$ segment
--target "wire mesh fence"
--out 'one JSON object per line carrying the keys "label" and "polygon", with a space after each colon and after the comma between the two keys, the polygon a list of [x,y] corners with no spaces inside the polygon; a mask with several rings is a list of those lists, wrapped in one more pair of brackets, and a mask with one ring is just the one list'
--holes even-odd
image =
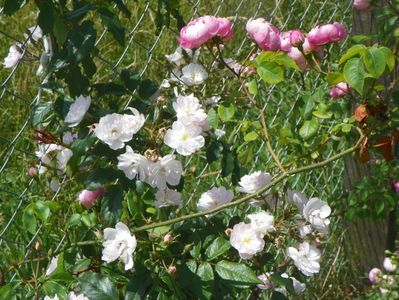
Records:
{"label": "wire mesh fence", "polygon": [[[33,108],[45,98],[40,85],[47,80],[34,75],[38,62],[33,61],[28,52],[24,50],[22,61],[13,68],[0,70],[0,225],[0,269],[4,280],[11,281],[20,278],[20,272],[10,265],[46,254],[47,249],[40,249],[41,239],[52,240],[54,252],[61,247],[67,238],[67,232],[60,231],[59,235],[47,236],[47,232],[39,225],[34,235],[27,235],[20,231],[23,209],[38,198],[42,197],[41,183],[26,174],[28,167],[37,164],[35,135],[31,120]],[[202,0],[192,1],[188,0],[181,4],[180,11],[186,22],[195,17],[205,15],[216,15],[231,18],[235,34],[234,41],[225,46],[239,57],[245,55],[249,41],[245,32],[245,24],[249,18],[262,17],[269,20],[283,31],[295,28],[309,30],[317,24],[333,21],[342,22],[350,31],[352,10],[350,1],[289,0]],[[157,81],[159,85],[168,75],[169,69],[164,53],[173,53],[177,45],[178,30],[172,19],[169,27],[163,27],[158,30],[155,23],[155,17],[157,13],[157,1],[137,1],[127,4],[132,11],[131,19],[122,19],[128,31],[125,47],[117,46],[107,30],[100,33],[96,42],[98,53],[95,59],[98,81],[115,78],[123,68],[132,68],[138,71],[141,77]],[[327,167],[306,174],[302,174],[290,179],[292,189],[305,190],[308,196],[314,195],[326,199],[342,193],[343,165],[341,161],[337,161]],[[260,86],[259,92],[262,96],[268,124],[273,132],[284,125],[293,112],[293,108],[299,100],[299,85],[293,84],[289,93],[298,97],[286,98],[286,93],[277,86]],[[199,194],[219,180],[222,180],[219,165],[206,163],[206,159],[201,157],[185,160],[185,169],[195,168],[188,176],[192,188],[187,192],[185,206],[190,207],[195,203]],[[23,46],[29,42],[23,35],[28,27],[34,26],[35,12],[28,6],[12,18],[0,15],[0,57],[6,57],[9,45],[19,41]],[[254,159],[251,171],[272,169],[273,162],[263,142],[258,141],[253,148]],[[56,192],[46,196],[55,201],[61,197],[76,197],[67,186],[69,179],[65,177]],[[238,126],[222,128],[235,140],[247,118],[254,118],[249,111],[240,111],[242,121]],[[284,163],[287,149],[279,147],[279,140],[272,135],[273,145]],[[305,78],[310,87],[315,86],[318,78],[306,73]],[[222,84],[219,93],[228,95],[229,85],[221,78]],[[133,97],[123,97],[121,100],[126,108],[132,101]],[[304,121],[298,116],[297,125]],[[207,91],[206,85],[199,93]]]}

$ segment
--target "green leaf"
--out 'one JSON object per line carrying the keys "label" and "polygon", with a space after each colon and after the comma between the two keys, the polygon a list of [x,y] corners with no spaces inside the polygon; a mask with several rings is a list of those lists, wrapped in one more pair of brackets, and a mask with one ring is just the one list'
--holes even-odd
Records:
{"label": "green leaf", "polygon": [[232,173],[234,169],[235,156],[230,150],[226,150],[226,148],[223,152],[223,155],[221,163],[222,171],[222,177],[226,177]]}
{"label": "green leaf", "polygon": [[209,163],[213,163],[211,162],[218,160],[221,156],[222,158],[223,150],[223,145],[220,141],[214,140],[208,145],[206,153],[207,161]]}
{"label": "green leaf", "polygon": [[81,215],[77,213],[73,214],[69,217],[69,218],[66,224],[66,228],[68,228],[79,225],[81,222]]}
{"label": "green leaf", "polygon": [[388,67],[391,72],[394,69],[395,65],[395,57],[391,50],[392,49],[390,49],[386,47],[379,47],[380,51],[384,53],[385,57],[386,64]]}
{"label": "green leaf", "polygon": [[230,242],[225,239],[221,237],[217,237],[207,248],[205,252],[205,253],[209,260],[212,260],[219,256],[223,254],[230,249]]}
{"label": "green leaf", "polygon": [[122,210],[122,204],[124,197],[124,195],[122,187],[118,185],[114,186],[107,187],[106,193],[104,195],[101,202],[101,213],[106,220],[110,223],[114,223],[119,217]]}
{"label": "green leaf", "polygon": [[319,122],[317,118],[314,117],[310,120],[305,121],[299,131],[300,136],[305,140],[309,139],[314,136],[317,132],[319,128]]}
{"label": "green leaf", "polygon": [[243,264],[222,260],[216,264],[216,268],[215,269],[217,273],[222,279],[230,281],[233,285],[242,286],[246,286],[253,285],[261,283],[261,282],[256,276],[253,270],[244,264]]}
{"label": "green leaf", "polygon": [[125,29],[120,22],[118,16],[106,8],[105,7],[101,7],[97,10],[100,15],[101,21],[104,27],[106,27],[108,30],[113,36],[118,43],[122,46],[124,46],[125,42]]}
{"label": "green leaf", "polygon": [[42,102],[37,105],[34,110],[32,118],[32,125],[35,127],[42,124],[47,116],[52,110],[52,102],[48,101],[50,102]]}
{"label": "green leaf", "polygon": [[113,283],[109,278],[102,274],[88,272],[77,278],[80,283],[80,287],[82,292],[86,296],[91,299],[102,300],[112,300],[119,299],[118,293],[117,289]]}
{"label": "green leaf", "polygon": [[277,285],[285,287],[290,293],[295,294],[295,291],[293,287],[293,283],[292,279],[283,277],[279,274],[278,273],[274,273],[270,275],[270,278],[272,282],[277,284]]}
{"label": "green leaf", "polygon": [[140,76],[137,72],[127,69],[123,69],[120,75],[122,81],[126,88],[130,91],[134,92],[139,85],[140,81]]}
{"label": "green leaf", "polygon": [[69,40],[69,44],[68,49],[70,56],[74,58],[76,62],[80,62],[82,60],[90,54],[94,48],[96,39],[96,31],[91,21],[84,21],[79,27],[74,30]]}
{"label": "green leaf", "polygon": [[52,33],[54,25],[54,18],[55,14],[53,5],[52,1],[42,0],[37,0],[36,3],[39,9],[39,13],[37,19],[37,24],[39,25],[43,32],[43,34],[47,34]]}
{"label": "green leaf", "polygon": [[253,96],[256,96],[258,92],[258,90],[257,83],[255,79],[252,80],[247,84],[248,90]]}
{"label": "green leaf", "polygon": [[271,300],[287,300],[290,298],[288,298],[282,293],[277,291],[273,291],[271,298]]}
{"label": "green leaf", "polygon": [[384,73],[386,65],[385,56],[384,52],[379,48],[373,47],[366,50],[363,55],[363,60],[367,70],[374,78],[378,78]]}
{"label": "green leaf", "polygon": [[67,292],[66,287],[54,281],[50,280],[47,281],[45,281],[42,287],[42,294],[52,296],[57,295],[59,298],[61,300],[67,299]]}
{"label": "green leaf", "polygon": [[34,203],[34,210],[37,216],[43,223],[45,223],[50,215],[50,210],[46,203],[42,201],[38,201]]}
{"label": "green leaf", "polygon": [[351,37],[352,41],[357,44],[365,42],[370,40],[374,38],[376,36],[372,35],[369,35],[363,34],[361,35],[355,35]]}
{"label": "green leaf", "polygon": [[246,141],[247,142],[256,140],[258,138],[258,134],[254,131],[250,132],[244,136],[244,141]]}
{"label": "green leaf", "polygon": [[93,6],[90,4],[86,4],[88,5],[84,5],[73,11],[65,13],[65,20],[67,21],[71,21],[77,19],[83,18],[89,11],[93,9]]}
{"label": "green leaf", "polygon": [[124,4],[122,0],[110,0],[113,2],[117,5],[118,9],[123,13],[129,18],[130,18],[131,14],[131,13],[125,4]]}
{"label": "green leaf", "polygon": [[56,14],[55,14],[53,30],[58,46],[60,47],[63,45],[67,38],[68,34],[68,29],[63,20]]}
{"label": "green leaf", "polygon": [[265,62],[257,68],[257,72],[263,81],[269,84],[276,84],[284,80],[284,72],[282,68],[276,63],[272,62]]}
{"label": "green leaf", "polygon": [[276,52],[280,54],[281,55],[277,55],[270,58],[271,61],[276,63],[281,66],[294,69],[295,70],[300,71],[300,70],[298,66],[292,58],[288,57],[286,53],[282,52]]}
{"label": "green leaf", "polygon": [[122,96],[126,94],[126,89],[121,85],[112,82],[110,83],[101,83],[93,84],[92,87],[94,89],[101,95],[109,95]]}
{"label": "green leaf", "polygon": [[28,1],[29,0],[4,0],[3,10],[4,14],[9,15],[11,15],[17,11],[25,5]]}
{"label": "green leaf", "polygon": [[328,73],[325,79],[329,85],[334,85],[339,83],[343,81],[344,81],[344,77],[342,73],[338,72],[330,72],[332,73]]}
{"label": "green leaf", "polygon": [[218,108],[218,114],[221,120],[225,122],[227,122],[232,119],[235,113],[235,109],[233,104],[228,105],[230,106],[220,105]]}
{"label": "green leaf", "polygon": [[353,57],[357,55],[362,55],[367,49],[367,47],[363,45],[358,44],[353,46],[349,49],[347,51],[341,58],[339,61],[339,64],[342,64]]}
{"label": "green leaf", "polygon": [[363,91],[365,78],[365,72],[363,63],[361,59],[359,58],[352,58],[345,64],[344,69],[344,77],[346,82],[360,94],[363,95]]}
{"label": "green leaf", "polygon": [[144,99],[148,99],[156,93],[158,89],[158,85],[153,82],[153,81],[147,79],[142,81],[141,81],[138,92],[140,97]]}
{"label": "green leaf", "polygon": [[37,228],[36,217],[35,217],[33,208],[30,206],[29,206],[24,209],[24,210],[22,218],[22,223],[25,229],[32,234],[34,234],[35,233]]}
{"label": "green leaf", "polygon": [[219,118],[217,113],[214,108],[211,108],[208,112],[208,118],[209,124],[213,129],[217,129],[219,125]]}
{"label": "green leaf", "polygon": [[214,275],[212,267],[208,262],[202,262],[198,267],[196,273],[201,279],[203,281],[213,281],[214,279]]}

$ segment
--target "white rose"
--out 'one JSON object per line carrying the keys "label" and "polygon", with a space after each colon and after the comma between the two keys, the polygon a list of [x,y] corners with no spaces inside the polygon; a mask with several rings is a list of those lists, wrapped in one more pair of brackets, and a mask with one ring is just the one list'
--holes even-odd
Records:
{"label": "white rose", "polygon": [[273,227],[274,221],[274,216],[269,213],[265,211],[261,211],[256,213],[248,215],[249,220],[250,218],[252,228],[256,231],[260,233],[262,236],[269,232],[271,232],[275,230],[274,225]]}
{"label": "white rose", "polygon": [[250,224],[246,224],[242,222],[235,225],[234,226],[230,236],[230,242],[233,247],[238,251],[241,258],[246,259],[252,258],[255,254],[263,250],[265,243],[260,233],[255,231]]}
{"label": "white rose", "polygon": [[198,202],[197,207],[199,211],[207,211],[218,207],[226,203],[230,203],[234,196],[234,195],[232,191],[228,190],[227,191],[225,187],[216,188],[218,187],[214,187],[210,190],[202,194]]}
{"label": "white rose", "polygon": [[135,236],[131,234],[127,226],[120,222],[116,224],[115,228],[104,228],[104,237],[105,241],[103,243],[102,259],[108,263],[115,261],[119,258],[125,265],[125,270],[128,270],[132,268],[134,264],[132,256],[137,246],[137,242]]}
{"label": "white rose", "polygon": [[201,135],[202,131],[202,128],[194,125],[186,125],[179,121],[175,121],[172,126],[172,129],[168,129],[164,138],[164,143],[170,147],[174,149],[180,154],[186,156],[191,155],[204,146],[205,142],[205,138]]}
{"label": "white rose", "polygon": [[155,163],[150,164],[149,169],[149,173],[147,181],[152,187],[156,187],[161,190],[165,189],[167,186],[167,184],[174,186],[178,185],[180,183],[181,175],[183,171],[183,167],[181,162],[175,159],[175,155],[167,155],[162,157]]}
{"label": "white rose", "polygon": [[74,103],[72,103],[67,114],[65,118],[65,122],[68,123],[69,128],[70,127],[74,127],[78,125],[81,122],[89,108],[91,103],[91,99],[90,96],[84,97],[86,96],[81,95],[75,99]]}
{"label": "white rose", "polygon": [[126,153],[122,154],[117,157],[118,161],[117,168],[123,171],[127,178],[132,179],[130,180],[137,178],[142,181],[146,180],[149,170],[150,164],[146,157],[138,153],[134,153],[133,149],[129,146],[126,146]]}
{"label": "white rose", "polygon": [[303,209],[303,215],[308,222],[317,230],[322,233],[328,233],[328,226],[330,222],[327,218],[331,213],[331,209],[327,203],[317,198],[311,198],[306,204]]}
{"label": "white rose", "polygon": [[187,85],[197,85],[201,84],[208,78],[208,74],[201,64],[191,63],[190,64],[182,68],[182,75],[180,79],[181,81]]}
{"label": "white rose", "polygon": [[290,246],[287,250],[287,254],[290,258],[294,260],[295,265],[304,275],[309,276],[313,276],[313,274],[318,273],[320,269],[320,264],[319,264],[321,253],[319,249],[314,246],[309,244],[309,242],[305,241],[299,245],[299,250]]}

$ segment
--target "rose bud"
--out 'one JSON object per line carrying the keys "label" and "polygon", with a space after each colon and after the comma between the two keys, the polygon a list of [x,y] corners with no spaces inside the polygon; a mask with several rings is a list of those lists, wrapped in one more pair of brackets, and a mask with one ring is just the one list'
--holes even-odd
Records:
{"label": "rose bud", "polygon": [[302,52],[297,48],[295,47],[291,47],[290,51],[286,54],[291,58],[292,58],[301,70],[304,70],[308,68],[308,64],[306,59]]}
{"label": "rose bud", "polygon": [[78,200],[84,207],[89,208],[93,207],[99,197],[100,198],[105,192],[106,191],[102,188],[98,188],[100,189],[92,190],[82,190],[78,195]]}
{"label": "rose bud", "polygon": [[399,182],[395,182],[393,185],[393,189],[394,189],[396,193],[399,193]]}
{"label": "rose bud", "polygon": [[374,268],[370,270],[369,274],[369,278],[370,282],[374,285],[378,284],[381,280],[383,274],[381,270],[378,268]]}
{"label": "rose bud", "polygon": [[224,40],[222,41],[227,41],[232,37],[233,33],[230,21],[225,18],[219,18],[212,16],[204,16],[193,20],[180,30],[180,35],[179,42],[182,47],[190,49],[198,47],[210,40],[216,36],[218,36]]}
{"label": "rose bud", "polygon": [[280,34],[278,29],[263,18],[259,18],[254,20],[252,19],[249,20],[246,25],[246,29],[251,39],[256,42],[257,45],[263,50],[277,51],[280,50],[281,41],[280,40]]}
{"label": "rose bud", "polygon": [[287,32],[285,32],[280,35],[281,45],[280,49],[287,52],[291,49],[292,45],[293,47],[300,45],[298,44],[304,41],[304,36],[300,30],[291,30]]}
{"label": "rose bud", "polygon": [[345,29],[342,24],[336,22],[332,24],[319,25],[314,28],[308,33],[307,38],[308,42],[313,45],[318,46],[326,45],[328,43],[340,41],[346,38],[347,34]]}
{"label": "rose bud", "polygon": [[386,271],[391,272],[395,272],[397,267],[397,265],[393,263],[391,258],[387,257],[386,257],[383,262],[383,266]]}
{"label": "rose bud", "polygon": [[371,10],[371,1],[369,0],[354,0],[353,5],[354,8],[362,12],[367,12]]}
{"label": "rose bud", "polygon": [[27,169],[27,173],[29,176],[33,176],[32,177],[37,175],[37,169],[34,167],[30,167]]}
{"label": "rose bud", "polygon": [[171,243],[173,241],[173,237],[172,233],[168,233],[164,236],[163,241],[166,245],[167,244]]}
{"label": "rose bud", "polygon": [[343,97],[350,91],[350,87],[344,82],[340,82],[332,87],[330,92],[330,96],[335,99],[338,99]]}
{"label": "rose bud", "polygon": [[173,274],[176,273],[177,269],[178,268],[174,265],[170,265],[167,270],[168,275],[169,274]]}

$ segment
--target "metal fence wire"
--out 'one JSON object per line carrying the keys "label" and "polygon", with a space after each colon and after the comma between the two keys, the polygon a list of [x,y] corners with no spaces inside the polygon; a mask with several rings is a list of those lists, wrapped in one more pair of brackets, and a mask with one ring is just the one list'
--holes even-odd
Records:
{"label": "metal fence wire", "polygon": [[[37,165],[36,151],[37,143],[33,138],[35,129],[32,125],[31,118],[34,107],[43,100],[43,92],[40,88],[41,78],[34,76],[38,63],[29,60],[25,51],[24,58],[14,69],[0,69],[0,255],[0,270],[6,282],[19,279],[19,273],[8,267],[19,261],[34,258],[38,250],[46,253],[47,249],[41,249],[36,245],[47,234],[40,225],[34,235],[26,235],[21,232],[22,213],[26,206],[43,196],[38,181],[27,175],[28,166]],[[182,0],[180,11],[187,22],[196,17],[204,15],[212,15],[230,17],[235,31],[234,41],[226,45],[240,55],[245,45],[250,43],[245,32],[245,24],[248,18],[263,17],[269,20],[283,31],[289,29],[300,28],[307,31],[317,24],[335,21],[342,22],[350,32],[352,12],[351,1],[291,0]],[[141,77],[150,79],[160,83],[167,76],[168,70],[165,54],[173,53],[177,45],[178,32],[174,23],[157,31],[154,20],[157,9],[157,1],[142,1],[125,1],[133,13],[130,19],[125,18],[121,19],[128,31],[125,47],[117,46],[108,31],[99,32],[96,46],[99,52],[95,59],[98,79],[109,80],[113,78],[124,68],[132,68],[138,71]],[[307,174],[301,174],[292,179],[290,188],[305,190],[308,196],[314,195],[326,199],[342,193],[342,181],[343,165],[341,161],[337,161],[327,167]],[[8,17],[0,14],[0,57],[6,57],[9,46],[16,42],[27,43],[29,39],[23,39],[27,28],[35,25],[36,12],[28,5],[14,17]],[[264,100],[269,128],[281,127],[291,114],[299,96],[289,98],[276,86],[264,86],[260,87]],[[201,163],[187,159],[184,166],[189,169],[194,163],[198,166],[192,178],[196,182],[188,192],[185,205],[197,200],[200,192],[210,188],[220,177],[220,168],[207,163],[203,155]],[[268,170],[268,165],[273,164],[264,144],[259,142],[253,152],[255,159],[251,170]],[[65,178],[57,192],[49,197],[55,201],[61,197],[75,197],[64,185],[69,179]],[[65,241],[66,233],[46,238],[54,239],[54,249],[61,247]],[[300,87],[293,84],[289,95],[296,95]],[[220,94],[229,90],[227,85],[223,79]],[[272,137],[274,148],[279,149],[277,137]],[[283,161],[287,153],[284,149],[278,152]],[[248,112],[241,112],[242,122],[248,116]],[[126,107],[133,98],[124,98]],[[223,129],[240,131],[240,127]],[[297,124],[303,121],[298,115]],[[310,82],[317,79],[308,78]]]}

